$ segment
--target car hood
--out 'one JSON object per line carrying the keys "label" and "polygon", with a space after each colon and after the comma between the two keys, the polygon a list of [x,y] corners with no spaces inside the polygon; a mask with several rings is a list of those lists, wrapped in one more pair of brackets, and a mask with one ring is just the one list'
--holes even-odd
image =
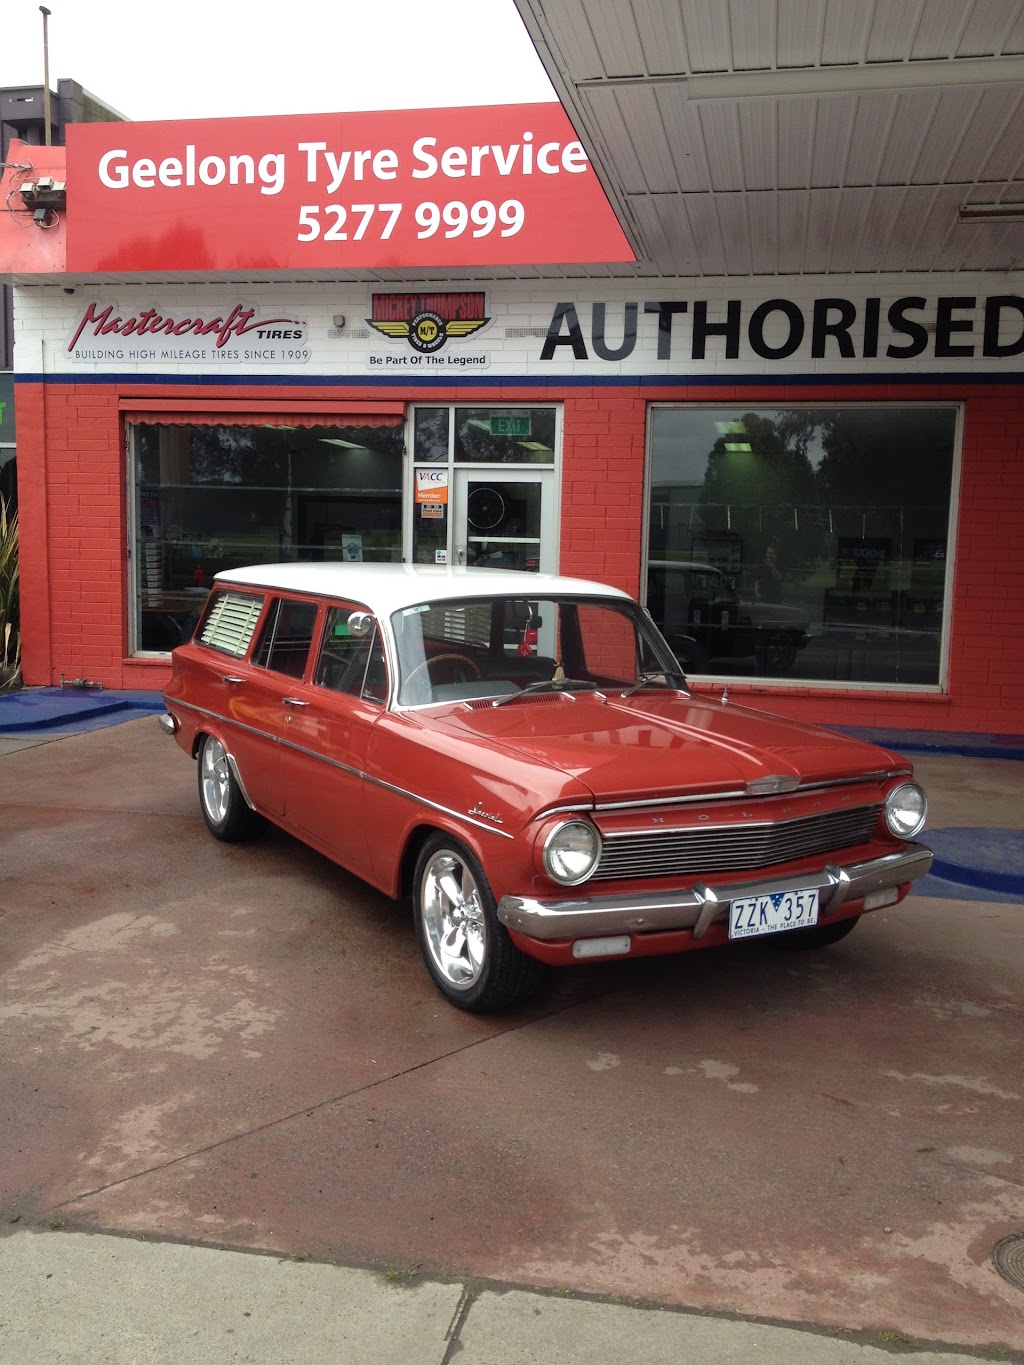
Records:
{"label": "car hood", "polygon": [[874,776],[908,767],[898,756],[856,739],[743,707],[674,694],[638,693],[626,698],[582,692],[571,694],[542,694],[500,706],[461,707],[434,714],[431,724],[478,744],[485,743],[514,757],[554,768],[586,785],[597,799],[631,799],[743,790],[748,783],[771,776],[793,777],[804,783]]}
{"label": "car hood", "polygon": [[737,604],[741,620],[745,618],[755,625],[805,630],[809,627],[809,614],[801,608],[781,604],[752,601],[744,599]]}

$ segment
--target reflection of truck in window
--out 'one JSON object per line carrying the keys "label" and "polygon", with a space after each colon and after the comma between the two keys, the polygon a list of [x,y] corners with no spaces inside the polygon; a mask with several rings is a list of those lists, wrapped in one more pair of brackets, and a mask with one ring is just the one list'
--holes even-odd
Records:
{"label": "reflection of truck in window", "polygon": [[787,673],[810,638],[808,614],[802,609],[781,604],[740,599],[731,579],[710,564],[653,560],[648,563],[647,606],[687,672],[702,672],[715,659],[754,659],[758,672],[769,676]]}
{"label": "reflection of truck in window", "polygon": [[891,541],[883,538],[850,538],[839,538],[837,549],[836,585],[825,589],[824,599],[824,623],[827,628],[855,627],[860,630],[891,630],[897,626],[897,594],[891,580],[893,570]]}

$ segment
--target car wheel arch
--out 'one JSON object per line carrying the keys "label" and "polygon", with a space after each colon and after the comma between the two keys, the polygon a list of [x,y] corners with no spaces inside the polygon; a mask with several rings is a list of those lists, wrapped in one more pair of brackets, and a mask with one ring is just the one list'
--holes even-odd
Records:
{"label": "car wheel arch", "polygon": [[424,844],[434,835],[442,835],[453,840],[471,852],[486,872],[487,862],[483,849],[464,827],[451,822],[426,820],[416,823],[407,833],[401,855],[398,862],[396,895],[403,899],[409,898],[413,891],[413,881],[416,864]]}
{"label": "car wheel arch", "polygon": [[206,729],[198,728],[193,738],[191,748],[191,758],[197,761],[203,744],[207,737],[215,739],[223,746],[227,760],[246,806],[254,812],[258,809],[249,794],[247,785],[240,771],[235,755],[224,734],[217,729],[211,727]]}

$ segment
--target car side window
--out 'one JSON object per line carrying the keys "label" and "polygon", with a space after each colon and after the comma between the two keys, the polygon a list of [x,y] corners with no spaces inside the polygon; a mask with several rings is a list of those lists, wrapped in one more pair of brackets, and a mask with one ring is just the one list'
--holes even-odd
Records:
{"label": "car side window", "polygon": [[331,609],[327,614],[322,641],[313,677],[314,684],[331,690],[381,702],[387,698],[387,679],[380,633],[375,626],[368,635],[356,636],[350,628],[347,621],[354,609],[348,606]]}
{"label": "car side window", "polygon": [[219,590],[212,593],[205,610],[197,637],[200,643],[240,659],[246,654],[262,610],[264,598],[243,592]]}
{"label": "car side window", "polygon": [[253,658],[255,665],[298,679],[303,677],[313,637],[317,614],[316,603],[292,601],[282,598],[271,603]]}

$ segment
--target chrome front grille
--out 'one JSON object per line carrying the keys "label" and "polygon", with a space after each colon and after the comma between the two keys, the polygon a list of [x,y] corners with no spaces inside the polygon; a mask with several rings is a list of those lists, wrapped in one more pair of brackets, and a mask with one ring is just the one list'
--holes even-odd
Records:
{"label": "chrome front grille", "polygon": [[606,835],[599,867],[591,880],[605,880],[671,876],[711,876],[722,873],[753,871],[816,855],[831,853],[869,841],[882,807],[880,803],[774,822]]}

